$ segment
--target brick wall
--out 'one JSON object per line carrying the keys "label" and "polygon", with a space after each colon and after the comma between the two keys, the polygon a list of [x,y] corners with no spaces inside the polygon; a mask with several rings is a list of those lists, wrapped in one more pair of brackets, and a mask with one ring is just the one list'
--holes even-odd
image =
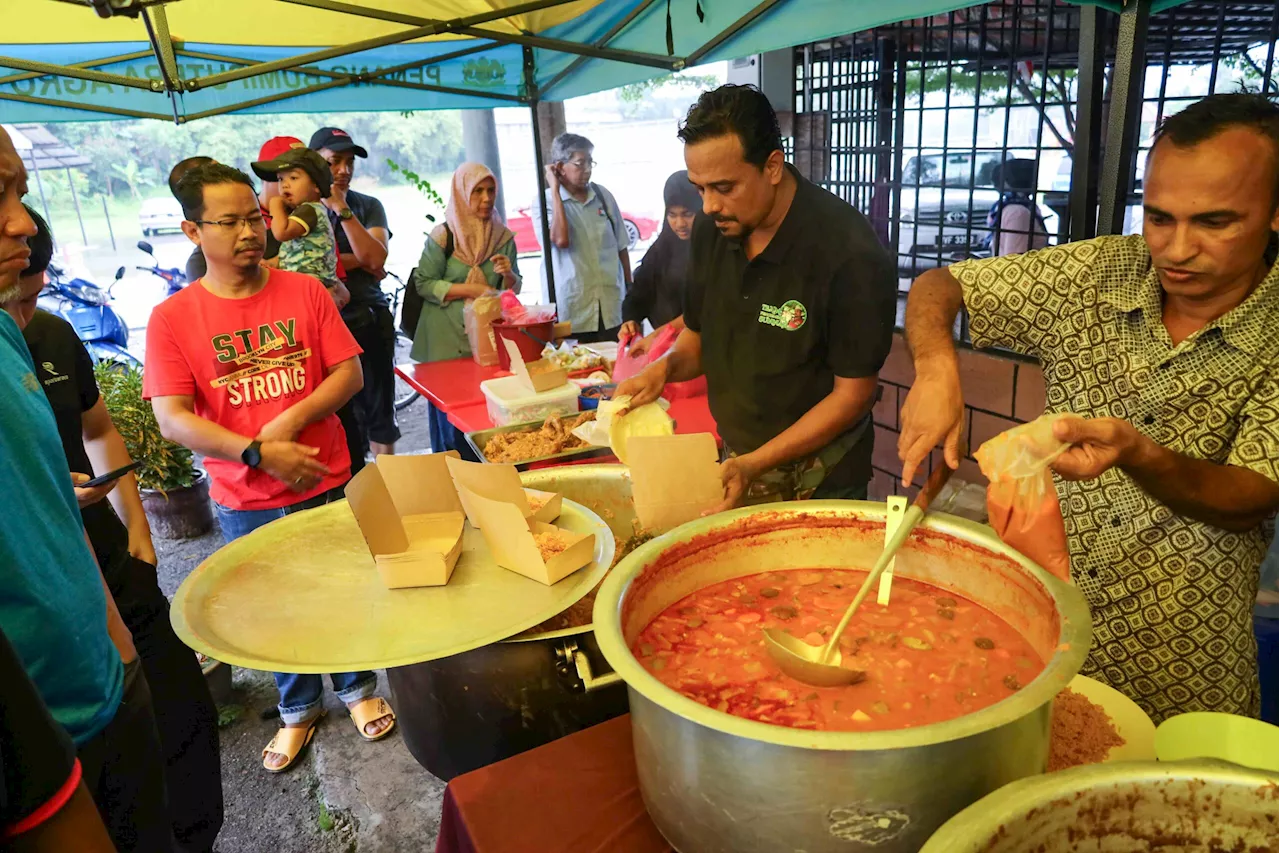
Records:
{"label": "brick wall", "polygon": [[[972,451],[994,435],[1039,416],[1044,410],[1044,383],[1039,365],[1010,357],[960,348],[958,353],[961,379],[965,402],[965,430]],[[881,395],[873,410],[875,437],[872,478],[868,498],[878,501],[896,493],[913,497],[932,469],[932,464],[941,464],[941,450],[935,450],[924,469],[918,473],[912,487],[904,489],[900,483],[902,467],[897,452],[901,409],[914,378],[914,368],[901,332],[895,334],[890,354],[880,373]],[[970,454],[963,459],[956,475],[958,479],[985,486],[986,481]]]}

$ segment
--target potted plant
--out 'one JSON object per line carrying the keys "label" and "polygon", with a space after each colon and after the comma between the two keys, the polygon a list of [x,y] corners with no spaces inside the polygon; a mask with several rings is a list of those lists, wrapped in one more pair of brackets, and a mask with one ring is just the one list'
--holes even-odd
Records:
{"label": "potted plant", "polygon": [[151,406],[142,396],[142,373],[139,368],[103,361],[95,365],[95,376],[105,405],[133,460],[144,463],[136,471],[141,499],[154,535],[167,539],[193,538],[206,533],[214,526],[207,474],[195,465],[192,451],[163,437]]}

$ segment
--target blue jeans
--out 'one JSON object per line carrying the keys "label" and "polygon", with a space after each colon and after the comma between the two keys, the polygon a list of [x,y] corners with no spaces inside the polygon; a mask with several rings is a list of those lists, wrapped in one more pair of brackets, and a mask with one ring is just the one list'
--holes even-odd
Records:
{"label": "blue jeans", "polygon": [[429,435],[432,452],[444,452],[450,450],[456,450],[464,461],[478,462],[480,461],[468,443],[463,432],[450,422],[446,413],[428,401],[428,415]]}
{"label": "blue jeans", "polygon": [[[287,507],[259,510],[236,510],[214,503],[215,514],[219,522],[224,540],[228,543],[290,513],[321,506],[343,498],[343,491],[340,487]],[[279,712],[282,723],[293,724],[307,721],[319,715],[322,705],[323,682],[321,675],[309,674],[273,673],[280,695]],[[377,677],[371,670],[362,672],[329,674],[334,690],[340,700],[348,704],[372,697],[376,689]]]}

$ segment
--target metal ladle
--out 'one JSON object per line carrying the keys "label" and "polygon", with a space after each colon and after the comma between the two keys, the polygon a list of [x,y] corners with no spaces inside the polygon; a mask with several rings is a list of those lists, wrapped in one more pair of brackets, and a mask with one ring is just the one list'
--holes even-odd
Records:
{"label": "metal ladle", "polygon": [[901,524],[890,539],[825,646],[815,646],[778,628],[764,629],[765,645],[770,655],[786,675],[806,684],[825,687],[841,686],[855,683],[866,677],[864,672],[841,667],[842,656],[838,650],[838,642],[854,614],[934,500],[950,478],[953,470],[943,462],[937,466],[903,518]]}

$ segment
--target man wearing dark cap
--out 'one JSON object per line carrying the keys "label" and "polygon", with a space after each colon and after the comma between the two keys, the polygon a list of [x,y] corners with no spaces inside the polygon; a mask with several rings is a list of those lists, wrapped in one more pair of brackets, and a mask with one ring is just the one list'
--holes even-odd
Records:
{"label": "man wearing dark cap", "polygon": [[383,206],[377,199],[350,189],[356,157],[367,158],[368,152],[353,141],[345,131],[332,127],[321,127],[311,138],[310,147],[328,161],[332,176],[332,189],[325,202],[336,238],[340,260],[347,273],[346,284],[351,299],[342,311],[343,319],[363,350],[364,388],[351,400],[361,429],[352,440],[353,459],[370,445],[375,454],[394,453],[394,446],[400,435],[394,410],[394,389],[395,327],[386,296],[378,283],[384,278],[390,232]]}

